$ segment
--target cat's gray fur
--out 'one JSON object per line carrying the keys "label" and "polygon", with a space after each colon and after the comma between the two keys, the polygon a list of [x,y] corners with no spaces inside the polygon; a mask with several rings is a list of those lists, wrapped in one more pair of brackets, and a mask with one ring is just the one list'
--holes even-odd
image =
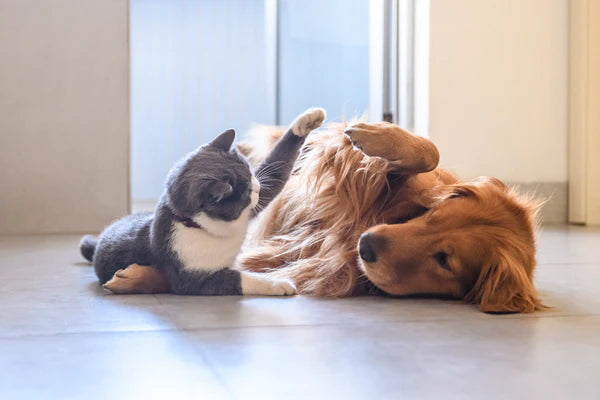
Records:
{"label": "cat's gray fur", "polygon": [[[135,214],[122,218],[105,229],[98,239],[89,235],[82,238],[80,249],[83,256],[93,263],[99,282],[104,283],[111,279],[117,270],[124,268],[131,264],[153,265],[166,272],[173,293],[187,295],[238,295],[248,292],[242,288],[243,274],[227,265],[211,265],[209,259],[199,263],[212,266],[204,269],[195,265],[185,265],[186,259],[176,249],[181,235],[194,236],[204,228],[190,227],[182,222],[182,218],[195,221],[201,220],[218,227],[236,223],[247,213],[249,219],[269,204],[285,185],[306,135],[322,123],[325,115],[322,109],[311,109],[300,116],[278,142],[266,159],[255,171],[261,185],[258,200],[251,204],[253,192],[252,182],[253,176],[245,159],[234,150],[230,149],[235,134],[233,130],[227,130],[210,143],[201,147],[184,158],[173,167],[167,178],[165,190],[154,213]],[[219,236],[214,237],[207,227],[206,234],[213,246],[221,240]],[[254,285],[249,294],[286,294],[287,292],[264,293]],[[232,262],[239,249],[237,242],[226,251],[234,251]],[[245,235],[247,224],[242,221],[239,225]],[[207,244],[194,242],[195,247]],[[208,254],[219,249],[207,249]],[[247,273],[246,280],[253,278]],[[222,241],[230,240],[224,235]]]}

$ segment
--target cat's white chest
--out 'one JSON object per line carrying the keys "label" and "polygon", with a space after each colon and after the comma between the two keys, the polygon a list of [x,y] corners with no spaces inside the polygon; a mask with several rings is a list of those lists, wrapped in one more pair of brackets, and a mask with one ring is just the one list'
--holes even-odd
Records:
{"label": "cat's white chest", "polygon": [[185,227],[181,222],[174,222],[171,246],[178,256],[185,269],[194,270],[216,270],[233,265],[245,238],[248,226],[250,211],[249,206],[237,220],[229,222],[214,220],[202,214],[194,217],[194,221],[200,225],[202,229]]}

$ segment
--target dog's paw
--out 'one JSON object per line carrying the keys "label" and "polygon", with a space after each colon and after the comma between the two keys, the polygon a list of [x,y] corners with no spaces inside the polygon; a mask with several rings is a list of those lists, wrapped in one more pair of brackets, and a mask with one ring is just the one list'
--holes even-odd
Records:
{"label": "dog's paw", "polygon": [[355,123],[357,124],[350,125],[344,129],[344,133],[348,136],[354,146],[363,151],[363,145],[368,146],[372,135],[376,135],[377,130],[375,126],[370,124],[364,123]]}
{"label": "dog's paw", "polygon": [[347,135],[354,146],[362,151],[365,155],[387,158],[392,142],[388,140],[390,135],[389,129],[386,125],[379,124],[357,123],[358,124],[351,125],[344,129],[344,133]]}
{"label": "dog's paw", "polygon": [[296,118],[296,120],[292,123],[291,128],[292,132],[297,136],[306,137],[311,131],[320,127],[324,121],[326,117],[326,113],[324,109],[320,108],[310,108]]}

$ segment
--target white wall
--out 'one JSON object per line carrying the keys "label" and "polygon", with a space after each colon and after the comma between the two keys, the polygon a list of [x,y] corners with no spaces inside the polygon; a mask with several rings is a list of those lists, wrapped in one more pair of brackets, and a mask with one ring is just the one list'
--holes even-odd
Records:
{"label": "white wall", "polygon": [[563,183],[567,181],[568,0],[431,0],[430,103],[430,136],[440,148],[442,165],[452,167],[464,180],[481,175],[492,175],[509,182],[536,182]]}
{"label": "white wall", "polygon": [[75,232],[99,230],[112,219],[128,211],[128,134],[129,130],[128,33],[128,0],[39,0],[35,1],[3,0],[0,4],[0,148],[0,233],[29,232]]}

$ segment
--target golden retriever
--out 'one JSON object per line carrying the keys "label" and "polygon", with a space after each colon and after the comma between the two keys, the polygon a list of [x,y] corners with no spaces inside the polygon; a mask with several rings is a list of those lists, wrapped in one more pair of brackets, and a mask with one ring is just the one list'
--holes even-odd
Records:
{"label": "golden retriever", "polygon": [[[429,295],[461,299],[478,304],[483,312],[532,312],[542,308],[532,281],[535,264],[535,239],[536,217],[540,202],[520,196],[496,178],[482,178],[470,183],[459,183],[452,173],[437,167],[440,153],[430,140],[412,134],[391,123],[334,124],[309,137],[290,179],[282,192],[261,214],[256,222],[238,259],[240,268],[271,274],[292,279],[301,295],[337,297],[383,292],[392,295]],[[133,265],[115,276],[107,288],[120,293],[168,291],[168,282],[156,268]],[[278,128],[260,127],[254,131],[252,141],[240,144],[239,149],[253,164],[257,164],[282,133]]]}

